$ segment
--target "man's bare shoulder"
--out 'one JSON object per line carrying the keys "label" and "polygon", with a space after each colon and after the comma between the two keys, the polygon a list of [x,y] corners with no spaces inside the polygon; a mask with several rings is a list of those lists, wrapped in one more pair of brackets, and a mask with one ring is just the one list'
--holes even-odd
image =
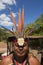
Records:
{"label": "man's bare shoulder", "polygon": [[32,55],[28,55],[29,59],[29,61],[30,65],[41,65],[39,61],[36,57]]}
{"label": "man's bare shoulder", "polygon": [[6,58],[1,60],[0,63],[0,65],[8,65],[12,63],[12,54],[6,57]]}

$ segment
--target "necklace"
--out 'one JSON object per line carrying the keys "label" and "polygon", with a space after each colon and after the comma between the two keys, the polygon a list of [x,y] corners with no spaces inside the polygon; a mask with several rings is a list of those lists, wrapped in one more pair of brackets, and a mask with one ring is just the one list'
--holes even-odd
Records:
{"label": "necklace", "polygon": [[[13,65],[24,65],[24,62],[21,63],[23,64],[20,64],[16,61],[15,63],[14,59],[14,53],[12,57]],[[26,61],[25,65],[30,65],[28,61],[28,59],[26,59]]]}
{"label": "necklace", "polygon": [[20,64],[16,61],[16,65],[22,65],[25,63],[23,62]]}

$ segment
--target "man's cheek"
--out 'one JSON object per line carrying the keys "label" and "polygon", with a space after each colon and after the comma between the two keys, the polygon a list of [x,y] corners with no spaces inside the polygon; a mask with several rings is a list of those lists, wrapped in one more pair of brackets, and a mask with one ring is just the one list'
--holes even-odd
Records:
{"label": "man's cheek", "polygon": [[25,47],[24,50],[27,51],[28,49],[28,47]]}

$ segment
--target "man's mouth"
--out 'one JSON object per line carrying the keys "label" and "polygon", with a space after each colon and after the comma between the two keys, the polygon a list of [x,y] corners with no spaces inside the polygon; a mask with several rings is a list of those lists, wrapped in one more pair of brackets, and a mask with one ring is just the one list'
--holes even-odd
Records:
{"label": "man's mouth", "polygon": [[16,51],[20,54],[23,54],[25,52],[23,51]]}

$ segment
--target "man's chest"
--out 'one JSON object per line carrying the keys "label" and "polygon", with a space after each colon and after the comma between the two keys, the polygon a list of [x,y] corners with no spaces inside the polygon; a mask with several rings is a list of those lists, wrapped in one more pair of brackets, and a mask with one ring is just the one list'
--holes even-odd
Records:
{"label": "man's chest", "polygon": [[16,61],[13,61],[12,65],[30,65],[28,61],[26,59],[24,62],[20,63]]}

